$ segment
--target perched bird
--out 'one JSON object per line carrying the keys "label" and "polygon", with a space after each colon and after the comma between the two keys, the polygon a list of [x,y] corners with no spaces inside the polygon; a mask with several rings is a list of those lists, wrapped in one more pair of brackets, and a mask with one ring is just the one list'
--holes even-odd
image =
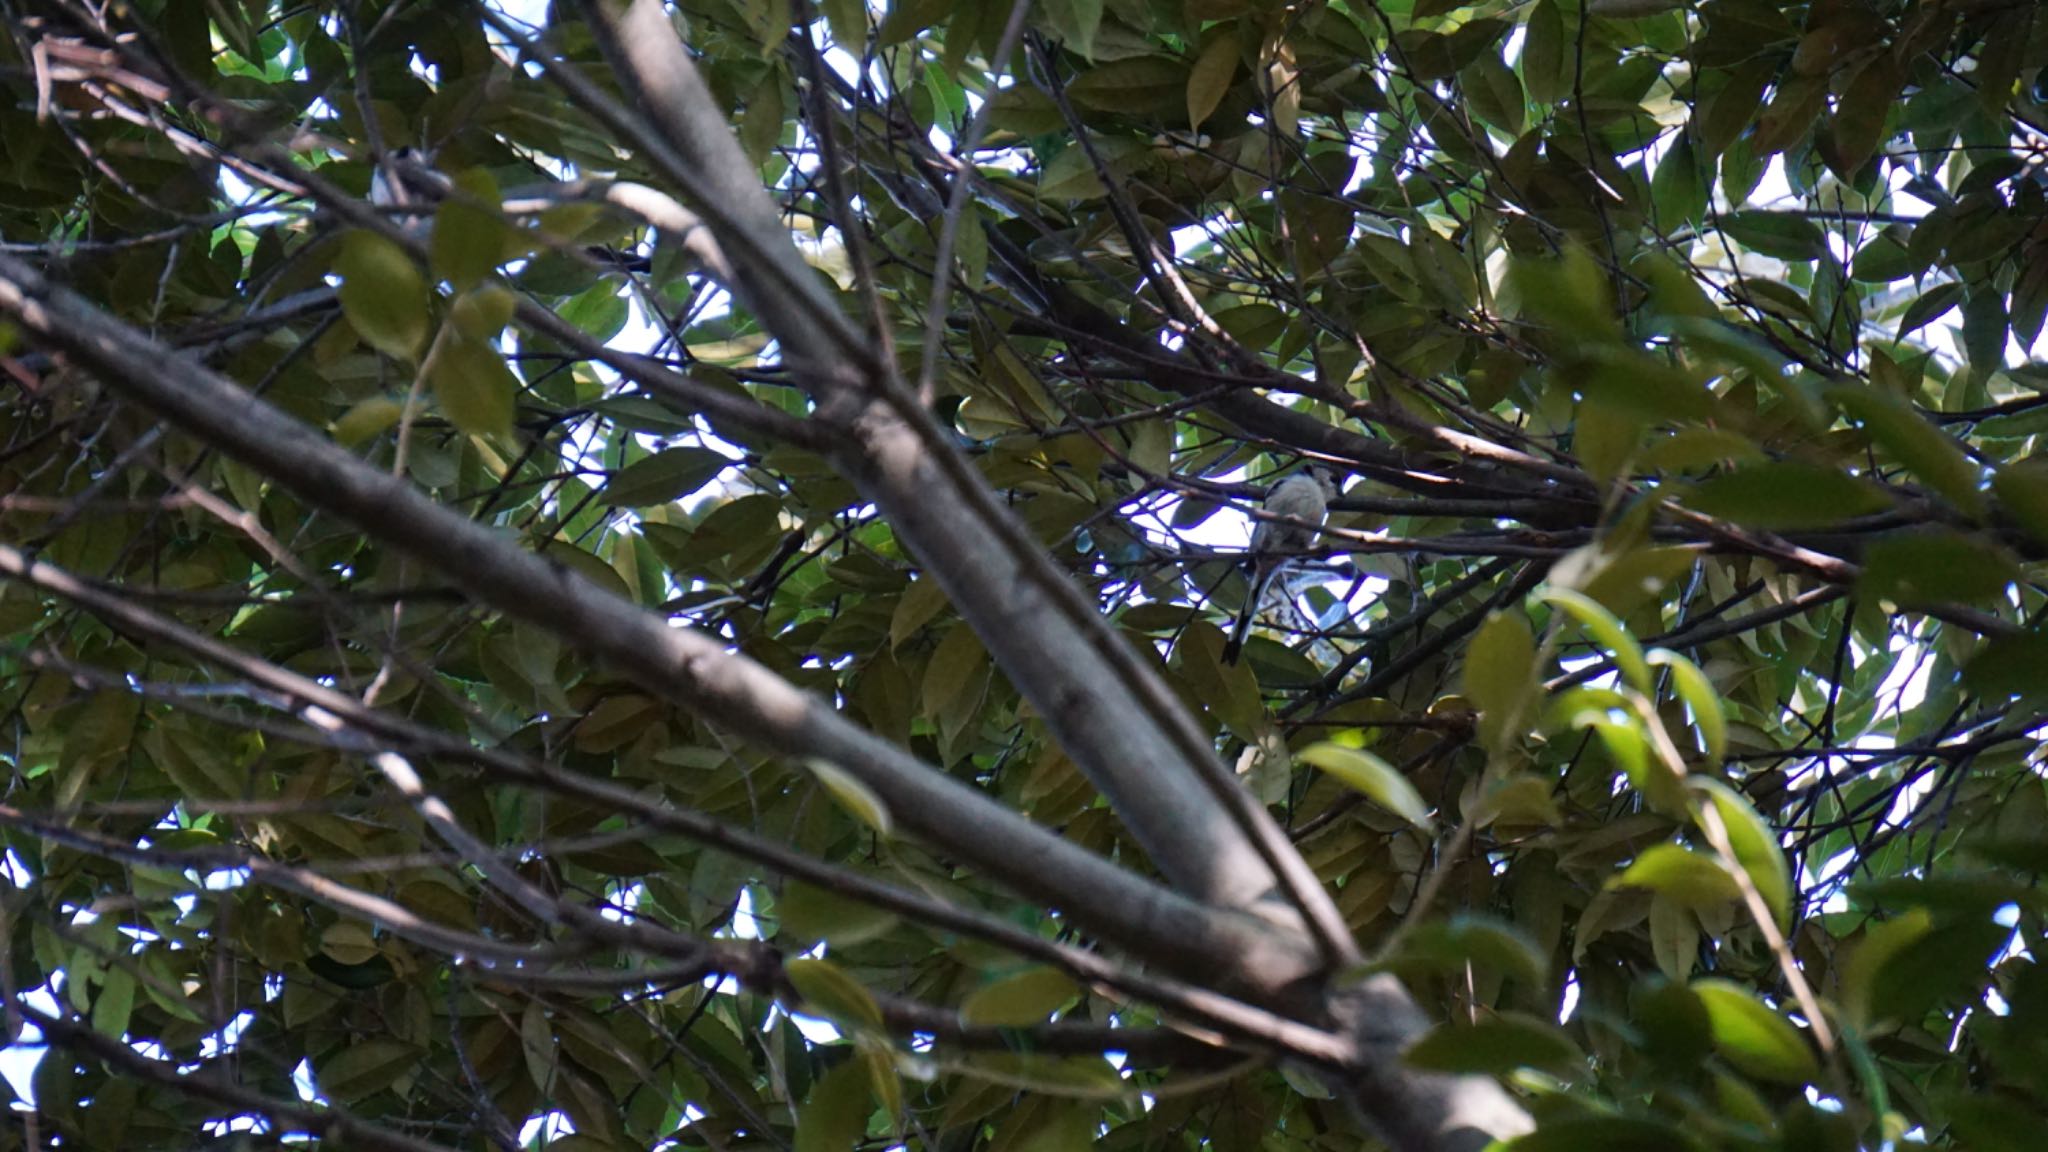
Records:
{"label": "perched bird", "polygon": [[1293,523],[1280,520],[1260,520],[1253,534],[1247,559],[1252,574],[1249,592],[1224,652],[1225,663],[1234,662],[1241,650],[1251,624],[1274,578],[1302,552],[1314,546],[1318,534],[1313,525],[1320,525],[1326,517],[1328,504],[1337,492],[1332,475],[1319,465],[1312,465],[1287,477],[1268,491],[1263,506],[1266,513],[1304,523]]}

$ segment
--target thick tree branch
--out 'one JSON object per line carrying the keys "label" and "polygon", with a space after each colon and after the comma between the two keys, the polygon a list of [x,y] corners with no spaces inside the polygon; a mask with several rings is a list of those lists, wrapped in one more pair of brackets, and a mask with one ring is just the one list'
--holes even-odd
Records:
{"label": "thick tree branch", "polygon": [[214,446],[278,479],[302,498],[405,550],[484,603],[547,629],[623,671],[650,692],[780,751],[825,759],[862,779],[906,826],[1021,893],[1067,910],[1091,930],[1155,962],[1193,975],[1235,970],[1248,987],[1272,995],[1308,974],[1316,961],[1300,940],[1177,896],[1061,839],[852,724],[822,702],[697,632],[677,628],[589,584],[555,561],[519,550],[491,530],[437,504],[404,481],[378,471],[229,381],[124,326],[13,258],[0,256],[0,310],[32,338],[63,350],[106,382]]}

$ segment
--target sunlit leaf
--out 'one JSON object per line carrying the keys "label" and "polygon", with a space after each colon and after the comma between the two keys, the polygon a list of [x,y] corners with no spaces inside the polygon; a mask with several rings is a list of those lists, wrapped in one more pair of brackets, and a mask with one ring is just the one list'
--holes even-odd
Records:
{"label": "sunlit leaf", "polygon": [[1716,1050],[1740,1071],[1757,1079],[1794,1084],[1811,1082],[1819,1073],[1819,1063],[1802,1033],[1779,1013],[1762,1003],[1740,986],[1722,979],[1695,981],[1693,988],[1705,1005]]}
{"label": "sunlit leaf", "polygon": [[1381,758],[1367,751],[1326,742],[1314,745],[1299,753],[1299,759],[1318,768],[1369,798],[1381,807],[1426,830],[1434,826],[1428,807],[1414,787],[1391,765]]}

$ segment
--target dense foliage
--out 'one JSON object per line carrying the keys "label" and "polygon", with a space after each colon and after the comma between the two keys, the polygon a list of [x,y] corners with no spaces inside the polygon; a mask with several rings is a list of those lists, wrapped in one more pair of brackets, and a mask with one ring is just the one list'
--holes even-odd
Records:
{"label": "dense foliage", "polygon": [[[0,741],[5,991],[25,1144],[143,1150],[309,1134],[344,1148],[1248,1149],[1681,1149],[2032,1148],[2048,1118],[2048,976],[2037,967],[2048,818],[2037,740],[2047,688],[2048,368],[2033,359],[2048,307],[2048,13],[2028,0],[952,0],[687,0],[671,9],[353,0],[7,2],[0,115]],[[1307,460],[1341,478],[1319,545],[1287,566],[1236,663],[1224,641],[1250,590],[1239,564],[1265,486]],[[1395,1006],[1347,1033],[1348,986]],[[1462,1133],[1429,1110],[1478,1099]]]}

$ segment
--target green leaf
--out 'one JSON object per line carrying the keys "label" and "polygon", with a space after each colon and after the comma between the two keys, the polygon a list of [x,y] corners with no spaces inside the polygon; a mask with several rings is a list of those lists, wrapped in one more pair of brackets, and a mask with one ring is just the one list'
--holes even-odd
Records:
{"label": "green leaf", "polygon": [[1441,1025],[1411,1044],[1402,1055],[1411,1066],[1439,1072],[1498,1076],[1523,1067],[1546,1069],[1568,1075],[1585,1072],[1586,1059],[1573,1042],[1554,1024],[1521,1013],[1504,1013],[1469,1024]]}
{"label": "green leaf", "polygon": [[1240,44],[1234,28],[1230,28],[1213,37],[1202,49],[1187,79],[1186,92],[1187,112],[1191,129],[1196,131],[1221,102],[1235,77],[1240,61]]}
{"label": "green leaf", "polygon": [[452,189],[435,212],[430,245],[430,264],[436,276],[448,282],[459,294],[478,286],[504,260],[511,231],[497,210],[501,200],[495,179],[484,169],[473,169],[454,175]]}
{"label": "green leaf", "polygon": [[399,1076],[417,1068],[421,1058],[420,1050],[408,1044],[393,1040],[370,1037],[356,1040],[342,1047],[328,1058],[316,1065],[314,1080],[320,1094],[337,1101],[352,1102],[363,1099],[391,1085]]}
{"label": "green leaf", "polygon": [[2017,563],[1990,541],[1943,527],[1896,535],[1888,535],[1872,544],[1865,554],[1863,571],[1858,583],[1859,594],[1905,607],[1918,607],[1948,603],[2004,603],[2009,587],[2022,577]]}
{"label": "green leaf", "polygon": [[1074,145],[1061,152],[1042,168],[1039,175],[1038,195],[1049,200],[1086,201],[1106,196],[1106,188],[1086,150]]}
{"label": "green leaf", "polygon": [[538,1089],[545,1092],[553,1089],[559,1068],[556,1036],[545,1006],[538,1000],[529,1000],[521,1015],[520,1042],[530,1081]]}
{"label": "green leaf", "polygon": [[1905,78],[1903,67],[1891,52],[1879,52],[1864,65],[1842,93],[1831,123],[1833,148],[1832,164],[1846,181],[1869,161],[1884,139],[1887,121],[1896,112],[1901,86]]}
{"label": "green leaf", "polygon": [[363,964],[380,953],[371,931],[359,922],[343,920],[330,925],[321,935],[321,952],[338,963],[349,965]]}
{"label": "green leaf", "polygon": [[1575,620],[1589,637],[1611,654],[1626,683],[1640,692],[1647,693],[1653,689],[1648,666],[1639,644],[1618,619],[1604,607],[1583,593],[1564,588],[1550,587],[1537,592],[1537,599],[1562,609]]}
{"label": "green leaf", "polygon": [[1670,672],[1674,689],[1687,706],[1700,733],[1710,762],[1718,765],[1725,756],[1727,728],[1725,713],[1720,695],[1702,669],[1689,658],[1668,649],[1658,648],[1647,653],[1646,660],[1651,666],[1664,667]]}
{"label": "green leaf", "polygon": [[439,339],[424,368],[440,411],[463,432],[488,439],[511,440],[518,382],[495,347],[472,340],[448,328]]}
{"label": "green leaf", "polygon": [[[1553,707],[1553,725],[1593,729],[1601,738],[1604,748],[1625,774],[1631,785],[1648,800],[1653,810],[1673,817],[1684,811],[1684,794],[1680,777],[1652,749],[1641,718],[1629,697],[1606,689],[1577,689],[1560,697]],[[1625,718],[1616,719],[1613,712],[1619,709]]]}
{"label": "green leaf", "polygon": [[1056,1011],[1076,998],[1080,991],[1073,980],[1064,973],[1050,967],[1036,967],[1009,976],[977,989],[963,1000],[960,1012],[968,1024],[1021,1027],[1042,1024]]}
{"label": "green leaf", "polygon": [[1960,1146],[1975,1152],[2036,1152],[2045,1119],[2040,1109],[2012,1097],[1983,1092],[1961,1091],[1941,1102],[1941,1111],[1948,1118],[1950,1130],[1960,1139]]}
{"label": "green leaf", "polygon": [[1935,929],[1932,917],[1927,908],[1910,908],[1886,920],[1870,924],[1842,967],[1842,1006],[1850,1022],[1861,1029],[1873,1025],[1873,1005],[1879,974],[1894,955]]}
{"label": "green leaf", "polygon": [[833,42],[856,58],[864,57],[867,38],[869,7],[863,0],[820,0]]}
{"label": "green leaf", "polygon": [[1764,211],[1741,211],[1723,215],[1719,220],[1722,231],[1746,248],[1763,255],[1794,262],[1813,260],[1828,255],[1825,236],[1819,227],[1805,217],[1788,213]]}
{"label": "green leaf", "polygon": [[1174,650],[1176,664],[1198,701],[1235,732],[1249,736],[1264,722],[1265,714],[1255,677],[1243,663],[1225,663],[1222,656],[1228,641],[1219,628],[1205,620],[1196,620],[1187,626]]}
{"label": "green leaf", "polygon": [[92,1028],[104,1036],[118,1040],[126,1034],[134,1006],[137,989],[136,977],[128,965],[117,961],[107,967],[99,990],[93,1000],[91,1018]]}
{"label": "green leaf", "polygon": [[851,946],[881,937],[893,930],[900,921],[896,914],[851,897],[799,881],[788,880],[776,904],[782,932],[806,944],[823,941],[840,946]]}
{"label": "green leaf", "polygon": [[784,967],[784,973],[802,1000],[802,1011],[808,1014],[820,1015],[837,1023],[880,1029],[883,1023],[880,1010],[868,989],[834,963],[820,958],[805,957],[789,961]]}
{"label": "green leaf", "polygon": [[1894,225],[1886,228],[1857,251],[1851,266],[1851,279],[1869,283],[1889,283],[1904,279],[1914,273],[1915,265],[1903,238],[1904,234],[1900,226]]}
{"label": "green leaf", "polygon": [[1495,52],[1481,52],[1460,74],[1460,84],[1472,109],[1482,121],[1511,137],[1520,135],[1527,122],[1526,96],[1521,81]]}
{"label": "green leaf", "polygon": [[1099,1121],[1100,1110],[1085,1102],[1043,1097],[1039,1108],[1032,1111],[1015,1110],[1010,1113],[1008,1122],[1000,1125],[991,1146],[1009,1152],[1065,1152],[1093,1146]]}
{"label": "green leaf", "polygon": [[1300,761],[1317,767],[1418,828],[1428,830],[1434,827],[1427,805],[1413,786],[1391,765],[1373,753],[1328,742],[1311,745],[1297,756]]}
{"label": "green leaf", "polygon": [[1750,465],[1695,484],[1681,497],[1686,506],[1696,511],[1749,527],[1777,530],[1820,527],[1883,509],[1889,502],[1882,490],[1833,468],[1795,461]]}
{"label": "green leaf", "polygon": [[332,423],[330,430],[336,442],[352,448],[357,447],[397,425],[403,414],[403,405],[388,396],[372,396],[360,401]]}
{"label": "green leaf", "polygon": [[599,499],[608,506],[644,507],[672,502],[699,490],[733,462],[719,453],[706,448],[678,447],[663,450],[636,462],[611,476],[600,491]]}
{"label": "green leaf", "polygon": [[1902,399],[1878,389],[1844,384],[1828,389],[1828,395],[1847,415],[1860,422],[1869,438],[1967,515],[1978,517],[1983,515],[1982,470],[1966,456],[1954,439],[1925,419]]}
{"label": "green leaf", "polygon": [[878,43],[885,47],[909,41],[928,28],[944,20],[952,10],[951,0],[891,0],[879,30]]}
{"label": "green leaf", "polygon": [[1554,569],[1553,582],[1573,586],[1619,618],[1631,615],[1662,596],[1672,582],[1693,570],[1699,561],[1697,555],[1688,549],[1673,547],[1636,547],[1617,554],[1600,549],[1598,561],[1581,581],[1567,581]]}
{"label": "green leaf", "polygon": [[557,315],[563,320],[579,328],[601,343],[610,341],[623,330],[630,316],[630,306],[615,283],[603,281],[574,296],[557,309]]}
{"label": "green leaf", "polygon": [[1733,855],[1781,928],[1789,927],[1794,893],[1790,874],[1783,850],[1772,828],[1743,795],[1718,779],[1694,776],[1687,782],[1696,791],[1704,794],[1720,819],[1726,832]]}
{"label": "green leaf", "polygon": [[892,834],[892,818],[883,800],[862,781],[835,765],[819,758],[811,758],[805,763],[833,799],[847,812],[882,837],[887,838]]}
{"label": "green leaf", "polygon": [[1539,104],[1553,104],[1570,93],[1570,72],[1567,67],[1568,45],[1562,16],[1557,0],[1540,0],[1530,11],[1522,54],[1519,63],[1524,85],[1531,100]]}
{"label": "green leaf", "polygon": [[1674,844],[1664,843],[1650,846],[1621,874],[1608,882],[1608,887],[1648,889],[1662,894],[1689,908],[1705,911],[1724,906],[1741,898],[1739,885],[1720,860],[1710,854],[1696,851]]}
{"label": "green leaf", "polygon": [[973,629],[964,622],[956,622],[948,628],[927,665],[921,691],[926,713],[948,727],[958,727],[980,706],[989,665],[988,653]]}
{"label": "green leaf", "polygon": [[1395,970],[1462,974],[1468,965],[1515,979],[1530,988],[1542,987],[1548,973],[1548,960],[1533,941],[1513,924],[1479,914],[1459,913],[1447,919],[1422,923],[1400,940],[1399,947],[1378,965]]}
{"label": "green leaf", "polygon": [[1646,426],[1644,416],[1630,407],[1609,402],[1589,394],[1574,424],[1571,449],[1593,479],[1606,486],[1625,476],[1641,446]]}
{"label": "green leaf", "polygon": [[378,234],[359,230],[346,235],[335,267],[342,280],[338,298],[350,324],[369,346],[397,359],[410,360],[417,355],[430,329],[429,287],[410,257],[394,242]]}
{"label": "green leaf", "polygon": [[1536,1132],[1515,1138],[1504,1146],[1503,1152],[1680,1152],[1701,1147],[1700,1143],[1672,1124],[1653,1119],[1613,1115],[1592,1114],[1568,1116],[1546,1121]]}
{"label": "green leaf", "polygon": [[1905,337],[1944,315],[1962,302],[1965,290],[1961,282],[1949,281],[1937,285],[1918,296],[1902,315],[1896,339],[1903,341]]}
{"label": "green leaf", "polygon": [[495,284],[485,283],[458,296],[450,305],[449,322],[464,336],[475,341],[487,343],[498,339],[516,309],[517,299],[511,292]]}
{"label": "green leaf", "polygon": [[1992,963],[2011,940],[2013,933],[1987,915],[1968,919],[1938,913],[1935,930],[1907,939],[1884,960],[1870,989],[1869,1011],[1872,1019],[1917,1022],[1938,1006],[1972,1003],[1979,998],[1982,988],[1993,980]]}
{"label": "green leaf", "polygon": [[1987,375],[2002,368],[2009,331],[2005,294],[1994,284],[1979,280],[1971,282],[1967,287],[1963,307],[1962,336],[1967,362],[1979,372]]}
{"label": "green leaf", "polygon": [[2048,692],[2048,635],[2037,630],[2016,635],[1992,638],[1965,666],[1962,673],[1963,684],[1973,693],[2000,699],[2013,695],[2038,696]]}
{"label": "green leaf", "polygon": [[1651,199],[1658,228],[1672,230],[1683,224],[1697,226],[1704,216],[1709,201],[1710,173],[1702,171],[1689,131],[1681,130],[1672,146],[1659,163],[1651,182]]}
{"label": "green leaf", "polygon": [[950,601],[935,579],[926,576],[911,583],[905,590],[892,616],[889,631],[890,648],[894,650],[901,647],[904,642],[914,636],[943,610]]}
{"label": "green leaf", "polygon": [[2048,542],[2048,460],[2031,458],[2002,466],[1994,478],[1993,487],[2000,504],[2038,542]]}
{"label": "green leaf", "polygon": [[1518,610],[1493,613],[1477,632],[1466,651],[1463,673],[1463,691],[1481,713],[1482,732],[1489,748],[1501,748],[1514,735],[1505,727],[1510,717],[1524,712],[1537,688],[1534,638],[1526,617]]}
{"label": "green leaf", "polygon": [[1714,417],[1717,401],[1697,369],[1678,366],[1625,346],[1607,345],[1582,350],[1584,354],[1566,370],[1565,378],[1589,400],[1644,419],[1661,422],[1704,421]]}
{"label": "green leaf", "polygon": [[1645,1047],[1660,1067],[1683,1069],[1695,1064],[1711,1051],[1712,1040],[1707,1012],[1698,994],[1685,983],[1653,979],[1639,984],[1631,991],[1632,1021],[1642,1033]]}
{"label": "green leaf", "polygon": [[1743,987],[1723,979],[1697,980],[1692,986],[1706,1008],[1715,1049],[1737,1069],[1752,1078],[1790,1084],[1802,1084],[1812,1082],[1819,1074],[1819,1064],[1801,1032],[1777,1012],[1752,997]]}
{"label": "green leaf", "polygon": [[795,1152],[847,1152],[865,1136],[873,1108],[869,1073],[863,1061],[856,1058],[842,1060],[814,1082],[796,1116]]}
{"label": "green leaf", "polygon": [[1039,8],[1055,33],[1069,48],[1085,58],[1093,59],[1095,38],[1103,15],[1103,0],[1045,0]]}

